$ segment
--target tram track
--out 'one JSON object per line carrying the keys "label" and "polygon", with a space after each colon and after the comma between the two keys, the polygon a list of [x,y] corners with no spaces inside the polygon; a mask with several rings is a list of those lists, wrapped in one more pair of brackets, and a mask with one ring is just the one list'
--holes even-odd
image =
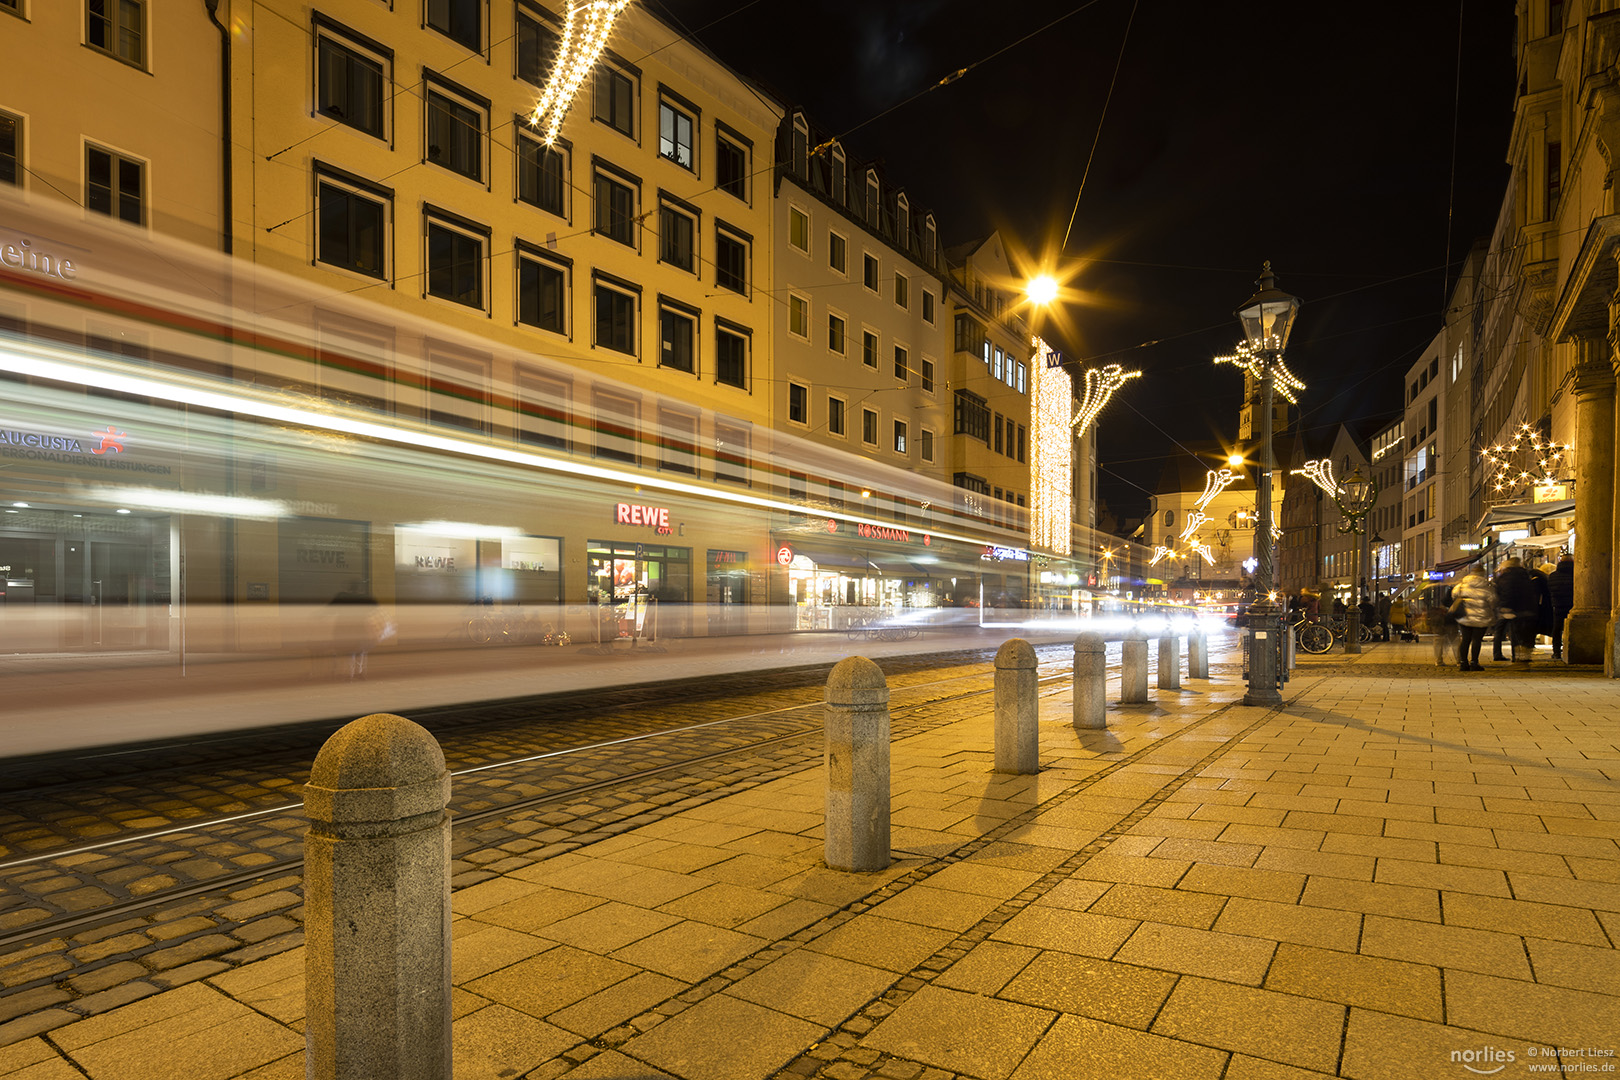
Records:
{"label": "tram track", "polygon": [[[763,733],[707,752],[691,754],[651,767],[584,782],[579,782],[473,809],[487,791],[463,792],[465,808],[453,810],[452,829],[464,831],[502,817],[509,818],[556,803],[576,803],[591,795],[697,769],[729,757],[751,754],[821,734],[819,698],[776,708],[483,764],[453,771],[453,777],[496,774],[503,770],[542,762],[559,763],[580,754],[612,752],[613,747],[675,737],[739,724],[780,724],[792,713],[807,713],[788,730]],[[81,911],[61,911],[0,936],[0,952],[105,922],[145,914],[198,895],[227,892],[262,880],[299,871],[305,861],[300,857],[275,857],[240,870],[225,871]],[[35,853],[0,865],[0,884],[22,872],[44,870],[89,859],[117,848],[135,846],[171,837],[208,836],[219,842],[232,842],[232,829],[254,819],[284,815],[281,834],[297,833],[299,849],[305,821],[300,803],[290,803],[102,840],[96,843]],[[981,670],[891,688],[891,717],[902,719],[916,710],[980,697],[993,692],[993,676]],[[957,692],[924,694],[919,701],[895,704],[893,695],[938,689],[942,684],[976,680],[989,684]],[[1042,694],[1058,693],[1072,673],[1066,668],[1040,676]]]}

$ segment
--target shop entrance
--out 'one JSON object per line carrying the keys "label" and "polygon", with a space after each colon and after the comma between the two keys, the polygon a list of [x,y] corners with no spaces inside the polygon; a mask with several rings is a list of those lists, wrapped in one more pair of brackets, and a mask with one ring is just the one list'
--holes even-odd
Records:
{"label": "shop entrance", "polygon": [[721,635],[745,632],[745,625],[743,606],[747,601],[748,577],[746,552],[717,550],[711,549],[708,553],[707,568],[707,608],[708,630],[710,634]]}
{"label": "shop entrance", "polygon": [[661,545],[587,540],[587,598],[596,610],[602,641],[624,638],[683,636],[690,634],[689,619],[692,580],[691,549]]}

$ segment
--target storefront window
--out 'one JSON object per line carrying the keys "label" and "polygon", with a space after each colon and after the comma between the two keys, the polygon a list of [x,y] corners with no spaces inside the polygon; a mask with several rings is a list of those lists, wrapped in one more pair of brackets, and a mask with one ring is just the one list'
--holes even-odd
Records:
{"label": "storefront window", "polygon": [[691,548],[613,541],[587,540],[587,600],[598,608],[602,639],[683,636],[689,632],[689,605],[692,594]]}

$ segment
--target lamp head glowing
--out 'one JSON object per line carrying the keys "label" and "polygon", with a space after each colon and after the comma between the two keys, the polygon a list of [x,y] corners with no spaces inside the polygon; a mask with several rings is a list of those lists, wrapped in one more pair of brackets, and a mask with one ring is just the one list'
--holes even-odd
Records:
{"label": "lamp head glowing", "polygon": [[1059,287],[1057,281],[1049,275],[1042,274],[1030,280],[1026,286],[1026,294],[1030,302],[1038,306],[1044,306],[1051,303],[1056,299]]}
{"label": "lamp head glowing", "polygon": [[1244,463],[1244,459],[1241,453],[1234,452],[1230,454],[1227,460],[1228,465],[1235,467],[1239,467]]}

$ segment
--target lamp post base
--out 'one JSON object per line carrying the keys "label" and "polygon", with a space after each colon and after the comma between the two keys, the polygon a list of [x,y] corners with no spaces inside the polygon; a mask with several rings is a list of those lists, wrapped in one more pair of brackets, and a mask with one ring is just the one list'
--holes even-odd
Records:
{"label": "lamp post base", "polygon": [[1244,705],[1274,707],[1281,704],[1279,665],[1280,661],[1279,636],[1281,629],[1276,609],[1268,602],[1253,604],[1248,611],[1249,655],[1248,689],[1244,698]]}
{"label": "lamp post base", "polygon": [[1346,654],[1358,654],[1362,653],[1360,634],[1360,624],[1359,611],[1356,606],[1350,606],[1346,614],[1346,637],[1344,650]]}

